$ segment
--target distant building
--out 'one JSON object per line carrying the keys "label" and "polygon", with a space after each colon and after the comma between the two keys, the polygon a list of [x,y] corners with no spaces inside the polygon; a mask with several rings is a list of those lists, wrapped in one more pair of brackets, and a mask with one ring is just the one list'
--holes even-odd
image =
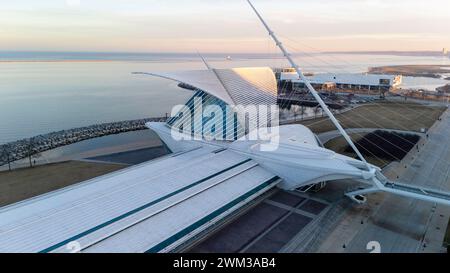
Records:
{"label": "distant building", "polygon": [[448,53],[448,52],[447,48],[443,48],[442,53],[444,54],[442,55],[447,55]]}
{"label": "distant building", "polygon": [[[307,76],[313,86],[318,89],[331,89],[356,90],[371,90],[388,91],[397,87],[402,83],[402,76],[398,75],[359,74],[345,73],[334,74],[336,73],[324,73],[322,74],[309,74]],[[292,88],[301,88],[305,87],[303,82],[293,70],[289,69],[275,69],[276,77],[279,81],[281,86],[282,84],[292,85]]]}

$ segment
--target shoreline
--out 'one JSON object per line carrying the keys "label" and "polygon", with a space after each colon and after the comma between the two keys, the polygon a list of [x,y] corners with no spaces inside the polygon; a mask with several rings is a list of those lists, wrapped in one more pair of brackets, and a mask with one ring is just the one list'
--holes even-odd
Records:
{"label": "shoreline", "polygon": [[[132,153],[138,151],[152,149],[164,148],[163,144],[157,135],[149,129],[145,130],[133,131],[111,135],[90,139],[48,150],[32,156],[32,167],[41,166],[56,163],[74,161],[78,161],[95,162],[99,163],[104,162],[118,164],[111,161],[95,159],[99,157],[109,157],[124,153]],[[29,158],[24,158],[11,163],[11,170],[25,169],[30,167]],[[9,171],[8,164],[0,166],[0,172]]]}
{"label": "shoreline", "polygon": [[150,118],[142,119],[99,124],[59,131],[36,136],[7,143],[0,145],[0,166],[4,166],[17,161],[29,158],[30,164],[31,166],[31,158],[37,154],[72,144],[78,143],[87,140],[134,131],[146,130],[145,123],[150,121],[157,122],[166,121],[165,117],[159,117],[157,118]]}
{"label": "shoreline", "polygon": [[72,62],[76,63],[78,62],[82,63],[87,62],[85,63],[96,62],[120,62],[120,60],[114,60],[100,59],[84,60],[80,59],[68,60],[48,60],[42,59],[44,60],[0,60],[0,63],[43,63],[41,62],[50,63],[61,63]]}
{"label": "shoreline", "polygon": [[368,67],[368,73],[375,74],[401,75],[407,77],[424,77],[438,79],[446,79],[445,73],[446,74],[450,73],[450,70],[444,68],[450,68],[450,65],[389,65],[385,66]]}
{"label": "shoreline", "polygon": [[436,88],[436,91],[447,94],[450,93],[450,83],[448,84],[447,84],[443,86]]}

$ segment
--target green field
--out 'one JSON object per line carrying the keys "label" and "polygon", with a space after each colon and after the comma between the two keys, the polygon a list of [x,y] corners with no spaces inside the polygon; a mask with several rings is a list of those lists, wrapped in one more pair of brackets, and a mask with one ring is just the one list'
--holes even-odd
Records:
{"label": "green field", "polygon": [[[440,115],[445,111],[446,107],[440,106],[428,106],[411,103],[390,102],[386,101],[361,106],[341,114],[336,115],[336,117],[344,128],[377,128],[394,129],[419,132],[421,128],[430,128]],[[335,126],[331,122],[328,118],[321,118],[317,119],[297,122],[310,128],[315,134],[336,130]]]}
{"label": "green field", "polygon": [[14,170],[10,172],[6,171],[0,173],[0,206],[3,206],[20,201],[49,192],[55,190],[111,172],[124,168],[125,166],[113,164],[106,164],[89,162],[73,161],[56,163],[28,168]]}
{"label": "green field", "polygon": [[[346,141],[343,137],[339,137],[331,140],[325,143],[324,146],[328,149],[332,150],[340,154],[342,154],[351,157],[356,158],[356,154],[352,153],[346,152],[348,145]],[[388,160],[366,155],[365,158],[368,162],[372,164],[382,168],[383,167],[390,163],[390,161]],[[365,133],[360,133],[358,134],[350,134],[351,139],[356,143],[359,140],[367,134]]]}
{"label": "green field", "polygon": [[[376,128],[393,129],[409,131],[419,131],[423,128],[430,128],[438,118],[446,109],[446,107],[432,106],[434,107],[411,103],[397,103],[385,101],[361,106],[341,114],[336,115],[336,117],[344,128]],[[332,124],[328,118],[319,118],[319,119],[304,121],[300,123],[308,127],[317,134],[330,131],[336,130],[335,126]],[[355,154],[346,152],[347,143],[343,137],[338,137],[325,143],[325,147],[341,154],[351,157],[355,157]],[[380,167],[384,167],[391,162],[389,160],[368,156],[365,157],[371,163]],[[366,133],[350,134],[353,141],[356,142],[363,137]]]}

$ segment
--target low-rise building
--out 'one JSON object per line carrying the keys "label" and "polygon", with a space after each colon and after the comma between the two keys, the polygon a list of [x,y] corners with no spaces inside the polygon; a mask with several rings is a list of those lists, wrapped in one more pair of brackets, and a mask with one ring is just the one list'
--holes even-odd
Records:
{"label": "low-rise building", "polygon": [[[341,73],[337,74],[333,73],[323,73],[319,74],[312,74],[306,75],[314,87],[320,90],[334,89],[353,90],[361,90],[388,91],[397,87],[402,83],[402,76],[398,75],[387,75],[369,74],[363,73],[359,74],[347,73]],[[286,69],[275,69],[275,72],[281,86],[292,86],[292,88],[301,88],[305,87],[304,83],[293,69],[288,68]]]}

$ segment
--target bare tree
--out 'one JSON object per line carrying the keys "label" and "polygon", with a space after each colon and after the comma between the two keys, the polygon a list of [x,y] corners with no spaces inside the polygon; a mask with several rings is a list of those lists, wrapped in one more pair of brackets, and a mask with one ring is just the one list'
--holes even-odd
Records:
{"label": "bare tree", "polygon": [[28,153],[29,163],[30,167],[33,167],[31,159],[31,157],[33,154],[33,138],[30,138],[29,140],[28,149]]}
{"label": "bare tree", "polygon": [[[4,160],[6,159],[6,163],[8,164],[8,170],[11,171],[11,160],[10,156],[11,150],[8,144],[2,145],[3,147],[2,152],[3,150],[3,153],[1,159]],[[4,163],[3,161],[2,163]]]}

